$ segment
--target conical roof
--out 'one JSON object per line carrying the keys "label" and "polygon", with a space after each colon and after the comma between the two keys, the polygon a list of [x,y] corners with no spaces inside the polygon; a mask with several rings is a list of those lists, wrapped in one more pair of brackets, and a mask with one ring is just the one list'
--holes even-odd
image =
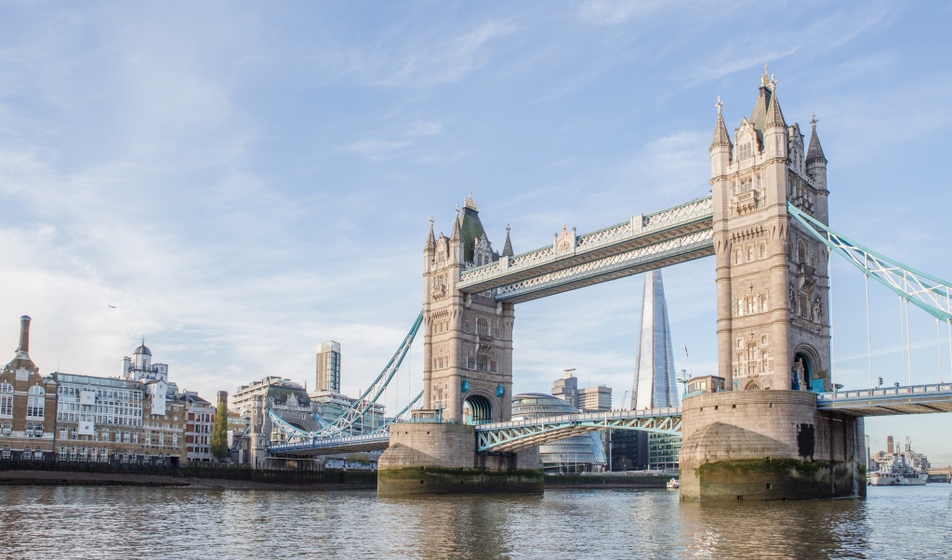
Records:
{"label": "conical roof", "polygon": [[718,115],[715,127],[712,143],[709,150],[713,150],[719,147],[725,147],[729,149],[733,147],[730,139],[727,130],[722,114],[720,106],[720,101],[719,99]]}
{"label": "conical roof", "polygon": [[811,121],[812,128],[811,137],[809,144],[805,161],[809,164],[815,161],[819,161],[824,163],[828,162],[826,158],[817,135],[816,126],[817,121],[814,115]]}
{"label": "conical roof", "polygon": [[514,256],[514,254],[511,243],[510,236],[510,228],[507,224],[506,233],[506,238],[503,250],[500,256],[510,257]]}

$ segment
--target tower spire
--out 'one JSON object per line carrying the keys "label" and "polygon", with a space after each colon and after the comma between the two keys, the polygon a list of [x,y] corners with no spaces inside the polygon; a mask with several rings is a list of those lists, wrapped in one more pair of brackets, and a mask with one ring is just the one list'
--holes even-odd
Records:
{"label": "tower spire", "polygon": [[723,147],[730,149],[733,147],[727,131],[722,112],[723,103],[721,100],[720,96],[718,96],[716,105],[718,113],[712,143],[709,150],[712,151],[716,148]]}
{"label": "tower spire", "polygon": [[430,215],[429,224],[429,232],[428,237],[425,248],[427,251],[435,249],[434,221],[433,217]]}
{"label": "tower spire", "polygon": [[809,144],[805,161],[808,164],[818,162],[827,163],[827,159],[826,159],[819,140],[816,129],[817,120],[814,113],[810,122],[812,130]]}
{"label": "tower spire", "polygon": [[503,250],[500,256],[506,257],[510,257],[514,256],[510,238],[510,226],[511,225],[507,224],[506,231],[506,237]]}

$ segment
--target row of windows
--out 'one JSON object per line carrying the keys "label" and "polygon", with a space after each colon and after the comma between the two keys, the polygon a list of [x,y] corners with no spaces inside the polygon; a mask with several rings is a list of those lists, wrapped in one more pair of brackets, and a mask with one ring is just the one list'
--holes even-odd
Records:
{"label": "row of windows", "polygon": [[132,417],[119,417],[85,413],[59,412],[56,420],[66,422],[89,421],[93,421],[99,424],[106,424],[124,426],[129,426],[138,427],[143,425],[141,419]]}
{"label": "row of windows", "polygon": [[[136,444],[140,443],[140,436],[138,431],[118,430],[117,429],[112,440],[109,428],[102,428],[99,432],[90,435],[86,435],[90,441],[99,441],[108,442],[113,441],[117,443],[131,443]],[[152,445],[154,441],[160,446],[166,446],[166,437],[164,433],[154,435],[150,432],[146,432],[144,436],[144,445]],[[66,426],[60,426],[60,439],[64,440],[69,439],[77,439],[79,435],[76,425],[70,428]],[[178,434],[172,434],[170,439],[172,447],[178,447]]]}
{"label": "row of windows", "polygon": [[[45,395],[45,390],[42,386],[38,385],[33,385],[28,390],[28,394],[33,395]],[[0,385],[0,393],[13,393],[14,389],[12,385],[7,382],[2,382]]]}
{"label": "row of windows", "polygon": [[[95,389],[97,399],[101,398],[106,399],[111,399],[112,401],[139,402],[143,399],[141,391],[120,390],[108,389]],[[65,395],[77,396],[83,391],[91,391],[94,389],[81,387],[65,385],[58,386],[58,394]]]}
{"label": "row of windows", "polygon": [[743,258],[746,252],[746,262],[753,262],[756,255],[758,259],[763,259],[767,257],[767,251],[766,242],[761,242],[756,252],[753,244],[749,244],[743,249],[739,247],[734,250],[734,264],[738,265],[744,262]]}

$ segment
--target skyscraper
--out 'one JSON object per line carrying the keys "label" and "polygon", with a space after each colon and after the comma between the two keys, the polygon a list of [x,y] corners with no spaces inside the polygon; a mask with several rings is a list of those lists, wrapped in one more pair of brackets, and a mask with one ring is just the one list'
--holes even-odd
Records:
{"label": "skyscraper", "polygon": [[661,272],[657,270],[647,273],[645,279],[641,323],[631,407],[636,410],[675,406],[679,406],[680,402],[678,393],[669,323]]}
{"label": "skyscraper", "polygon": [[340,344],[335,341],[322,342],[319,347],[317,355],[316,366],[316,391],[338,393],[340,392],[340,371],[341,349]]}

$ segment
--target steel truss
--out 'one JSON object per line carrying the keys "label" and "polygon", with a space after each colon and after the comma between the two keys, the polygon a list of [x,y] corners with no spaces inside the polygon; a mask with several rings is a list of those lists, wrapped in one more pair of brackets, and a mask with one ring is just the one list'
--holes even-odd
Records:
{"label": "steel truss", "polygon": [[651,214],[635,216],[628,221],[586,234],[557,237],[553,244],[512,257],[503,257],[492,263],[461,272],[458,288],[465,293],[477,293],[493,290],[497,301],[525,301],[713,254],[712,232],[713,214],[713,200],[709,195]]}
{"label": "steel truss", "polygon": [[834,231],[788,202],[787,206],[788,212],[794,219],[832,251],[840,255],[856,267],[867,277],[871,277],[888,288],[906,301],[910,302],[939,320],[952,324],[952,283],[927,274],[907,266],[865,247]]}
{"label": "steel truss", "polygon": [[680,434],[682,421],[680,406],[659,409],[634,411],[628,410],[597,413],[587,413],[529,419],[522,421],[485,424],[476,427],[477,439],[477,450],[481,452],[514,452],[560,440],[565,438],[608,429],[645,431],[666,434]]}

